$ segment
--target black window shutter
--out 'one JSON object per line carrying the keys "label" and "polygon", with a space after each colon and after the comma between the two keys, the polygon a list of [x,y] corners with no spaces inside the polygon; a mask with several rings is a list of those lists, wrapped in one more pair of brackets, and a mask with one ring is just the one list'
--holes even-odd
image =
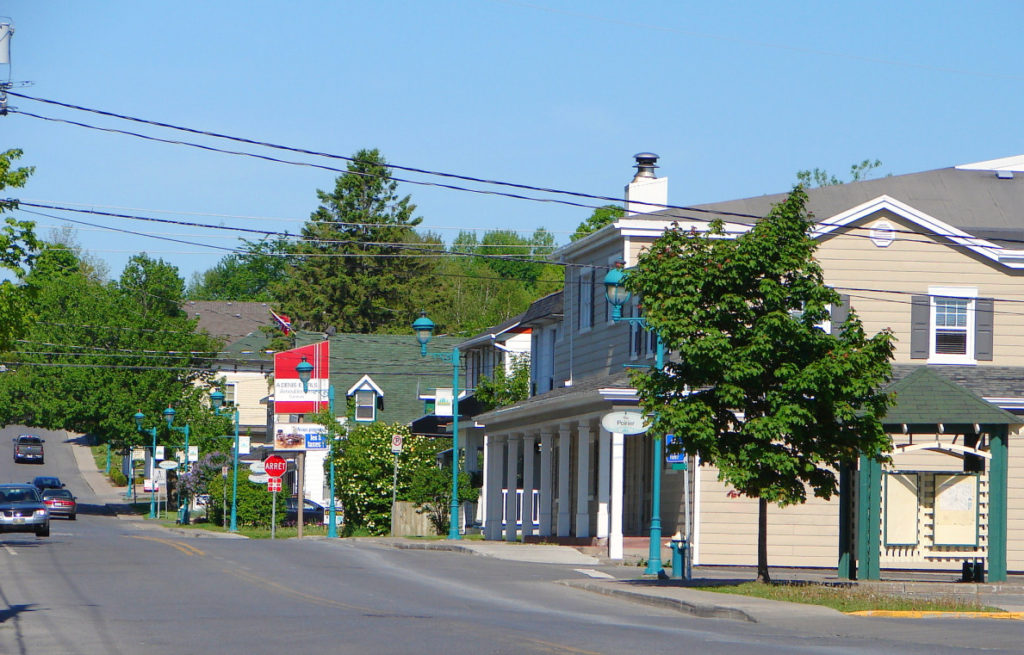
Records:
{"label": "black window shutter", "polygon": [[911,297],[911,359],[927,359],[929,354],[930,336],[930,297],[926,295],[916,295]]}
{"label": "black window shutter", "polygon": [[993,361],[994,310],[994,298],[978,298],[975,302],[975,359],[982,361]]}

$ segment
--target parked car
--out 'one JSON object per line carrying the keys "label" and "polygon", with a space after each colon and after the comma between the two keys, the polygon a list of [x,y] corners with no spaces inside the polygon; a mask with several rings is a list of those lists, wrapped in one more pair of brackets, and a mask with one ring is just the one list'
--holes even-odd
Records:
{"label": "parked car", "polygon": [[40,463],[44,463],[44,440],[39,437],[34,435],[23,434],[13,438],[13,455],[15,463],[19,463],[29,461]]}
{"label": "parked car", "polygon": [[34,532],[37,537],[48,537],[50,533],[48,509],[41,499],[38,491],[32,484],[0,484],[0,532]]}
{"label": "parked car", "polygon": [[40,493],[47,489],[60,489],[65,486],[58,477],[50,476],[36,476],[30,484],[34,485]]}
{"label": "parked car", "polygon": [[41,494],[43,502],[46,505],[51,517],[58,516],[62,516],[75,521],[77,517],[77,500],[70,490],[64,488],[59,489],[46,489]]}
{"label": "parked car", "polygon": [[[303,525],[323,525],[325,521],[325,508],[321,505],[309,499],[304,499],[303,512]],[[286,499],[286,513],[283,525],[290,526],[297,525],[298,517],[298,502],[296,497],[290,497]]]}

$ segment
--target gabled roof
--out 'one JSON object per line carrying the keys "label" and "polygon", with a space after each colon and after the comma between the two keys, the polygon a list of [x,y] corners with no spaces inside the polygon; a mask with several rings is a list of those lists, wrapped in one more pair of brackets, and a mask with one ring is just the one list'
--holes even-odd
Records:
{"label": "gabled roof", "polygon": [[[336,410],[339,415],[344,414],[345,391],[351,388],[366,376],[371,377],[386,397],[384,405],[377,413],[377,421],[406,424],[423,415],[423,402],[418,399],[418,391],[440,387],[451,387],[453,370],[451,362],[431,357],[421,357],[419,344],[414,335],[358,334],[343,333],[330,336],[330,379],[336,393]],[[434,336],[427,347],[430,353],[449,353],[462,339],[448,336]],[[325,335],[317,332],[296,331],[296,345],[301,346],[325,340]]]}
{"label": "gabled roof", "polygon": [[207,331],[210,335],[223,339],[229,344],[258,330],[262,326],[273,325],[269,303],[228,301],[184,301],[182,308],[190,318],[198,318],[198,329]]}
{"label": "gabled roof", "polygon": [[563,290],[559,290],[541,298],[533,302],[526,311],[521,316],[520,322],[524,325],[529,325],[535,322],[550,319],[561,318],[563,311]]}
{"label": "gabled roof", "polygon": [[1021,418],[996,406],[938,373],[928,366],[919,366],[903,378],[887,386],[885,390],[895,394],[895,405],[891,406],[883,420],[885,426],[906,425],[967,425],[976,424],[1019,425],[1024,423]]}

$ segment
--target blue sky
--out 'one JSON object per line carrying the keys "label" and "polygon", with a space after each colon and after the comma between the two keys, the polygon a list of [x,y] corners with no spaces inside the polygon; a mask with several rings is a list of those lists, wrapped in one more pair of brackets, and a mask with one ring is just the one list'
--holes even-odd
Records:
{"label": "blue sky", "polygon": [[[0,64],[0,78],[34,82],[17,93],[204,130],[346,156],[374,146],[393,164],[618,198],[631,175],[634,152],[658,152],[672,204],[685,205],[785,191],[800,169],[819,167],[845,177],[851,164],[869,158],[883,161],[879,174],[917,172],[1022,153],[1024,74],[1019,66],[1024,3],[1014,0],[974,2],[583,2],[502,0],[395,2],[232,1],[102,2],[11,0],[0,3],[0,14],[14,20],[10,67]],[[79,206],[193,222],[295,232],[317,206],[316,189],[333,189],[335,172],[265,162],[109,134],[12,113],[0,119],[0,147],[24,149],[22,164],[37,167],[27,188],[7,193],[32,202]],[[563,244],[589,209],[403,184],[427,226],[450,241],[460,229],[550,229]],[[142,250],[176,264],[185,279],[214,265],[236,241],[235,236],[208,229],[47,212],[96,224],[198,242],[200,247],[78,225],[77,240],[118,275],[130,255]],[[281,153],[152,128],[12,97],[9,102],[20,111],[343,168],[343,163]],[[18,212],[38,221],[43,237],[61,220]],[[399,175],[426,181],[444,181],[421,175]]]}

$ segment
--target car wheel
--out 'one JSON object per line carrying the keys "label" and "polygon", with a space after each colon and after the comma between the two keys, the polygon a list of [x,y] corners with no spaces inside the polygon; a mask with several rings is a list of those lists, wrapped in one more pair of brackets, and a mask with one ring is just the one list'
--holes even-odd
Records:
{"label": "car wheel", "polygon": [[69,519],[72,520],[76,520],[77,516],[77,514],[75,513],[73,513],[69,515]]}
{"label": "car wheel", "polygon": [[48,523],[45,527],[37,529],[36,536],[41,538],[50,536],[50,528]]}

